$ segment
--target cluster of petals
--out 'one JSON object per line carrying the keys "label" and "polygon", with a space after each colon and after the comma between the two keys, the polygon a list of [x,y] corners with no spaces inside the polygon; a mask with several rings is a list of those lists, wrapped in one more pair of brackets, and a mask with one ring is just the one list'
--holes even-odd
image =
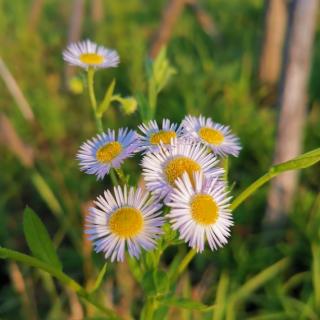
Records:
{"label": "cluster of petals", "polygon": [[[113,169],[119,169],[126,159],[138,153],[142,154],[141,167],[146,189],[115,186],[112,194],[108,189],[96,199],[86,219],[86,231],[97,252],[101,252],[112,261],[123,261],[127,250],[129,256],[138,258],[143,250],[152,250],[162,233],[162,225],[167,219],[173,229],[178,231],[179,237],[198,252],[203,252],[206,241],[211,250],[215,250],[227,243],[233,223],[230,207],[230,198],[227,183],[223,177],[224,171],[219,164],[219,159],[230,155],[237,157],[241,149],[239,138],[231,132],[230,127],[223,125],[203,116],[195,117],[188,114],[179,125],[164,118],[160,126],[154,119],[138,126],[139,132],[121,127],[117,132],[110,129],[88,140],[81,145],[76,156],[82,171],[102,179]],[[63,53],[64,60],[71,64],[85,69],[94,68],[94,69],[116,67],[120,60],[117,52],[87,40],[77,43],[70,44]],[[169,207],[170,211],[164,215],[162,205]]]}

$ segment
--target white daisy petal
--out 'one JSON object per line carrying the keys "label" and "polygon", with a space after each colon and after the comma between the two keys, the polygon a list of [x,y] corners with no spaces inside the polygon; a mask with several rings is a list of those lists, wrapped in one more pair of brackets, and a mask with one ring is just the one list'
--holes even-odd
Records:
{"label": "white daisy petal", "polygon": [[202,143],[209,147],[216,155],[223,157],[229,155],[238,156],[241,149],[239,138],[233,134],[228,126],[225,126],[218,123],[214,123],[210,118],[206,118],[202,116],[196,117],[188,115],[185,118],[182,123],[183,129],[183,138]]}
{"label": "white daisy petal", "polygon": [[[196,171],[193,175],[193,184],[187,172],[183,174],[182,178],[178,178],[178,182],[172,192],[171,201],[166,204],[172,209],[165,217],[168,217],[173,229],[179,231],[180,239],[182,239],[198,252],[202,252],[204,249],[205,240],[207,240],[210,248],[214,250],[226,244],[230,235],[230,228],[233,224],[232,215],[229,208],[230,204],[229,202],[230,198],[226,189],[225,183],[217,178],[206,178],[204,174]],[[183,198],[179,195],[182,191],[188,196]],[[224,201],[228,198],[228,202]]]}
{"label": "white daisy petal", "polygon": [[100,46],[94,43],[89,40],[69,44],[63,52],[63,59],[71,65],[78,66],[88,70],[88,67],[92,67],[97,69],[104,68],[117,67],[120,61],[117,51]]}
{"label": "white daisy petal", "polygon": [[[156,239],[162,234],[162,227],[164,219],[161,215],[161,210],[162,205],[150,197],[149,193],[139,188],[135,191],[133,187],[127,188],[126,186],[122,188],[118,187],[114,187],[114,197],[109,191],[105,192],[103,196],[98,197],[95,203],[96,207],[89,208],[89,213],[86,219],[86,228],[85,232],[93,243],[94,248],[96,252],[103,252],[106,259],[110,258],[113,261],[123,261],[125,256],[125,249],[127,249],[130,256],[138,258],[141,253],[141,249],[150,250],[154,248]],[[132,204],[137,203],[136,199],[140,201],[139,206]]]}
{"label": "white daisy petal", "polygon": [[125,159],[132,156],[137,152],[139,143],[135,131],[126,129],[119,129],[118,138],[116,138],[115,131],[110,129],[106,132],[98,135],[90,140],[87,141],[81,145],[76,157],[77,157],[81,170],[89,174],[93,174],[97,176],[97,179],[103,179],[106,174],[108,174],[111,168],[119,168]]}
{"label": "white daisy petal", "polygon": [[[216,177],[223,174],[223,169],[215,167],[218,161],[212,153],[208,153],[205,146],[199,147],[199,143],[190,143],[186,141],[176,139],[172,139],[171,144],[167,147],[161,144],[158,152],[149,153],[145,155],[142,161],[143,174],[147,189],[153,193],[153,195],[161,199],[165,198],[165,202],[168,201],[176,184],[176,179],[180,177],[181,178],[184,172],[188,173],[192,180],[192,174],[197,171],[202,172],[209,177]],[[184,190],[190,190],[187,185]],[[181,194],[185,194],[185,191],[181,191]]]}
{"label": "white daisy petal", "polygon": [[161,128],[160,129],[156,121],[152,120],[145,124],[144,123],[138,126],[138,127],[142,134],[138,134],[140,141],[140,150],[144,152],[144,153],[153,152],[159,151],[161,143],[165,145],[170,144],[172,138],[180,138],[182,134],[182,127],[174,123],[170,123],[170,120],[166,119],[163,119]]}

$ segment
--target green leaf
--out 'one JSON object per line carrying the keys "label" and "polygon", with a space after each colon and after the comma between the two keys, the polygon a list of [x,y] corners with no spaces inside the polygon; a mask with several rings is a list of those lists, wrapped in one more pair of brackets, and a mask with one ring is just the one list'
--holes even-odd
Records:
{"label": "green leaf", "polygon": [[320,161],[320,148],[311,151],[303,154],[293,159],[283,163],[276,165],[271,168],[271,171],[279,173],[290,170],[301,169],[309,167]]}
{"label": "green leaf", "polygon": [[144,273],[143,278],[141,284],[145,293],[148,293],[149,295],[153,293],[156,293],[156,287],[154,279],[154,271],[152,270],[148,270],[148,271]]}
{"label": "green leaf", "polygon": [[37,171],[33,170],[33,174],[31,176],[32,181],[38,191],[40,195],[47,205],[57,217],[62,217],[63,215],[63,211],[59,202],[54,194],[52,190],[46,181]]}
{"label": "green leaf", "polygon": [[237,290],[234,292],[230,298],[234,301],[237,301],[242,300],[246,298],[251,295],[251,294],[265,283],[277,275],[281,272],[287,267],[289,263],[289,258],[285,258],[268,267],[253,277],[251,278],[245,283]]}
{"label": "green leaf", "polygon": [[98,290],[101,285],[102,282],[107,270],[107,263],[105,263],[100,271],[96,280],[91,290],[90,289],[90,294]]}
{"label": "green leaf", "polygon": [[288,161],[271,167],[267,173],[255,181],[248,187],[239,195],[234,199],[231,205],[231,209],[234,210],[252,194],[258,190],[262,186],[274,177],[286,171],[292,170],[296,170],[306,168],[311,166],[320,161],[320,148],[311,151],[303,154],[293,159]]}
{"label": "green leaf", "polygon": [[235,314],[240,303],[253,294],[253,292],[284,270],[289,264],[289,258],[285,258],[281,260],[263,270],[259,273],[251,278],[238,289],[231,295],[229,297],[227,307],[227,312],[226,319],[235,319]]}
{"label": "green leaf", "polygon": [[116,81],[114,78],[106,91],[105,95],[103,100],[98,107],[97,111],[97,115],[101,117],[107,110],[109,108],[110,104],[113,94],[115,87]]}
{"label": "green leaf", "polygon": [[248,318],[248,320],[279,320],[288,319],[288,317],[287,313],[283,312],[272,313],[268,312],[269,313],[262,314]]}
{"label": "green leaf", "polygon": [[30,249],[34,256],[43,261],[51,265],[59,270],[62,270],[62,265],[58,257],[52,242],[46,229],[42,222],[32,209],[26,208],[24,212],[23,223],[23,227],[26,240]]}
{"label": "green leaf", "polygon": [[148,104],[147,100],[143,94],[142,93],[138,93],[137,92],[136,97],[138,104],[138,110],[140,114],[140,116],[143,122],[145,122],[151,120],[151,118],[149,110],[150,110]]}
{"label": "green leaf", "polygon": [[164,294],[168,292],[170,284],[169,279],[167,272],[166,272],[159,270],[157,271],[155,271],[155,276],[154,274],[156,289],[157,287],[157,293],[160,294]]}
{"label": "green leaf", "polygon": [[1,250],[1,249],[5,249],[0,246],[0,259],[7,259],[7,257],[6,252]]}
{"label": "green leaf", "polygon": [[153,81],[155,85],[155,89],[157,94],[165,87],[172,76],[172,75],[176,74],[176,70],[171,66],[169,61],[167,58],[166,48],[163,48],[158,55],[155,60],[153,66],[152,81]]}
{"label": "green leaf", "polygon": [[312,258],[312,280],[314,289],[315,301],[314,301],[316,309],[320,312],[320,246],[316,241],[311,244]]}
{"label": "green leaf", "polygon": [[126,256],[128,265],[132,274],[136,280],[139,284],[142,284],[142,282],[145,270],[144,266],[140,263],[142,262],[132,257],[128,255]]}
{"label": "green leaf", "polygon": [[185,298],[169,297],[160,300],[160,304],[168,306],[173,306],[175,307],[187,309],[200,311],[204,312],[212,310],[216,306],[208,306],[200,302],[191,299]]}
{"label": "green leaf", "polygon": [[150,120],[154,118],[156,112],[158,95],[163,89],[166,86],[172,75],[176,73],[176,70],[171,66],[166,54],[166,50],[164,47],[157,56],[154,61],[148,61],[147,66],[148,86],[148,90],[147,94],[148,98],[148,102],[146,115],[146,119]]}
{"label": "green leaf", "polygon": [[228,274],[226,272],[222,272],[219,281],[216,294],[215,305],[217,306],[214,313],[213,320],[219,320],[224,318],[224,314],[228,301],[228,290],[230,278]]}
{"label": "green leaf", "polygon": [[185,254],[185,252],[181,251],[177,253],[174,258],[171,262],[167,273],[169,279],[170,285],[173,285],[175,282],[176,277],[178,269],[179,269],[182,259]]}
{"label": "green leaf", "polygon": [[289,318],[299,319],[303,319],[318,320],[319,318],[319,313],[314,312],[316,311],[312,309],[312,303],[311,303],[313,299],[312,294],[308,299],[306,303],[298,299],[287,296],[281,297],[281,301],[283,304],[285,309],[289,312],[290,312],[291,317]]}

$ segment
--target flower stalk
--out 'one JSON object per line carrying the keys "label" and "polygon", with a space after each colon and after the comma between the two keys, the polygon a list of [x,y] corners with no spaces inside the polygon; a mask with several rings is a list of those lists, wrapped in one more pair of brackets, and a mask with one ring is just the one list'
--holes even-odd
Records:
{"label": "flower stalk", "polygon": [[94,89],[94,79],[95,71],[94,67],[89,67],[87,71],[88,92],[89,94],[90,103],[93,111],[97,127],[99,133],[103,133],[102,115],[98,113],[97,106],[97,102]]}

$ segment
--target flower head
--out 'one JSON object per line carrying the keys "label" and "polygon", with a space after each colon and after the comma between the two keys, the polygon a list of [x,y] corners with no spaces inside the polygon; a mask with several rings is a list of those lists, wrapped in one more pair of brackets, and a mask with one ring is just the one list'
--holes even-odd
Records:
{"label": "flower head", "polygon": [[202,116],[196,117],[188,115],[190,116],[186,116],[182,123],[184,132],[183,137],[191,139],[198,142],[201,142],[209,147],[216,155],[223,156],[229,155],[238,156],[241,149],[239,138],[232,134],[230,128],[227,126],[222,125],[218,123],[214,123],[210,118],[206,118]]}
{"label": "flower head", "polygon": [[232,217],[229,207],[230,198],[226,189],[225,183],[217,178],[206,178],[203,174],[196,172],[193,176],[193,182],[187,174],[184,174],[183,177],[178,179],[172,193],[171,200],[168,205],[172,210],[166,215],[171,223],[174,230],[178,230],[180,234],[180,238],[187,242],[189,246],[201,253],[204,249],[204,244],[207,239],[211,250],[217,249],[227,243],[227,239],[230,234],[230,228],[233,224]]}
{"label": "flower head", "polygon": [[144,123],[138,126],[138,127],[143,134],[139,134],[139,136],[141,143],[140,149],[144,151],[145,153],[159,151],[160,144],[167,145],[171,143],[171,139],[180,137],[182,133],[181,127],[174,123],[170,123],[170,120],[163,118],[161,130],[156,121],[152,120],[145,124]]}
{"label": "flower head", "polygon": [[105,133],[100,134],[82,144],[77,155],[81,170],[89,174],[96,174],[98,179],[103,179],[106,174],[108,174],[112,167],[119,168],[124,160],[125,159],[132,156],[137,151],[138,143],[136,131],[120,128],[118,132],[118,135],[116,139],[115,131],[110,129]]}
{"label": "flower head", "polygon": [[185,171],[190,177],[191,180],[194,172],[201,172],[210,177],[214,177],[219,176],[223,173],[223,169],[214,167],[218,162],[215,156],[211,153],[207,152],[206,147],[202,146],[198,143],[190,143],[182,140],[172,139],[169,149],[161,145],[159,151],[145,155],[142,161],[143,173],[147,189],[157,196],[162,199],[165,198],[166,203],[169,199],[172,191],[176,183],[176,179],[181,177]]}
{"label": "flower head", "polygon": [[95,206],[89,209],[89,214],[86,219],[86,232],[89,236],[89,239],[93,241],[94,247],[96,252],[104,252],[106,259],[111,257],[111,261],[123,261],[126,246],[131,257],[139,257],[142,248],[146,250],[150,250],[154,248],[157,239],[162,232],[161,230],[164,220],[160,215],[162,205],[150,198],[148,193],[139,188],[135,191],[133,187],[128,188],[126,186],[122,189],[119,185],[118,187],[114,187],[114,195],[108,190],[94,202]]}
{"label": "flower head", "polygon": [[63,52],[63,59],[67,62],[72,65],[79,66],[85,69],[88,69],[88,67],[99,68],[104,68],[117,67],[120,61],[118,53],[114,50],[108,49],[93,42],[89,40],[69,44],[67,48]]}

